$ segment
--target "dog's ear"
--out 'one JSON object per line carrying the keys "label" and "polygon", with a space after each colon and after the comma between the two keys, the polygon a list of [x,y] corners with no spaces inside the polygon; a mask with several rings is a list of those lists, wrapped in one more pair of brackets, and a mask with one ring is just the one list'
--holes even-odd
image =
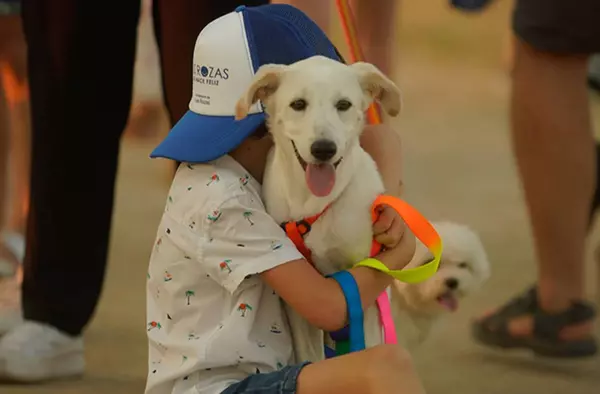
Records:
{"label": "dog's ear", "polygon": [[251,106],[259,100],[264,101],[278,89],[281,75],[287,66],[283,65],[279,65],[269,64],[259,68],[250,86],[238,101],[235,108],[235,119],[240,120],[246,117]]}
{"label": "dog's ear", "polygon": [[363,90],[374,100],[378,101],[386,112],[391,116],[397,116],[400,112],[402,104],[401,101],[401,94],[399,88],[376,67],[370,63],[358,62],[350,66],[358,74],[359,80]]}

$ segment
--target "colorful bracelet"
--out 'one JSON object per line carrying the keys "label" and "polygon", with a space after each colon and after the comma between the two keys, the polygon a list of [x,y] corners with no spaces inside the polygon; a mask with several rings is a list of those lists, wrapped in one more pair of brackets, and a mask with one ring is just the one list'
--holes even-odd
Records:
{"label": "colorful bracelet", "polygon": [[363,350],[365,349],[364,326],[364,315],[358,286],[355,279],[351,273],[347,271],[340,271],[329,276],[339,284],[343,292],[346,301],[349,324],[349,351],[351,352]]}

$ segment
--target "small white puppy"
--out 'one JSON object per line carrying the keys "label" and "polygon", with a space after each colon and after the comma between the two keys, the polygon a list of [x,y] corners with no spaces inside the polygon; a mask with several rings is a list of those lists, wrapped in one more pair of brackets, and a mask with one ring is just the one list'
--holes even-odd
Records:
{"label": "small white puppy", "polygon": [[[258,70],[253,82],[236,106],[236,118],[243,118],[260,99],[268,116],[268,125],[275,144],[268,157],[263,182],[263,195],[268,213],[278,222],[297,221],[322,213],[303,240],[311,253],[312,261],[321,273],[330,274],[343,270],[368,257],[373,237],[370,208],[377,196],[384,192],[383,183],[373,160],[360,146],[359,137],[365,125],[365,112],[373,100],[378,100],[388,115],[397,116],[401,105],[399,89],[374,66],[367,63],[344,64],[321,56],[317,56],[289,65],[265,65]],[[292,309],[287,307],[297,361],[318,361],[324,358],[324,333],[312,326]],[[377,310],[374,306],[365,311],[365,340],[368,347],[381,343],[382,337]]]}
{"label": "small white puppy", "polygon": [[[456,311],[461,300],[476,291],[490,277],[490,264],[483,245],[478,235],[465,225],[448,222],[433,223],[444,244],[444,249],[438,272],[428,280],[417,284],[409,284],[396,281],[392,289],[392,296],[391,300],[396,328],[398,334],[399,342],[409,349],[413,348],[422,343],[427,337],[437,321],[447,313]],[[423,245],[419,243],[413,259],[407,267],[411,268],[427,263],[433,257]]]}

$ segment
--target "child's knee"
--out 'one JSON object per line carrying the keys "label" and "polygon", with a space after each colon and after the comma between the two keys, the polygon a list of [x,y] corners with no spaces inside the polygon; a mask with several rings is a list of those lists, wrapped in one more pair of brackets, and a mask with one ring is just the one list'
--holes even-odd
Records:
{"label": "child's knee", "polygon": [[408,351],[399,345],[381,345],[371,349],[373,360],[373,364],[380,370],[384,370],[389,371],[390,369],[395,370],[409,367],[412,368],[412,358]]}

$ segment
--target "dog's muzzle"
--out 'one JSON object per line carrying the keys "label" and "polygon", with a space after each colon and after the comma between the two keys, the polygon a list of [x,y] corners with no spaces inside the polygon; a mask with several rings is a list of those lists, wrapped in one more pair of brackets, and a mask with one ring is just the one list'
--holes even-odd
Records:
{"label": "dog's muzzle", "polygon": [[[311,154],[317,161],[321,163],[325,163],[332,159],[337,152],[337,147],[333,141],[324,139],[314,141],[311,147]],[[294,141],[291,140],[292,145],[296,156],[303,169],[306,170],[308,164],[300,154]],[[336,169],[341,162],[344,157],[340,157],[333,165]]]}

